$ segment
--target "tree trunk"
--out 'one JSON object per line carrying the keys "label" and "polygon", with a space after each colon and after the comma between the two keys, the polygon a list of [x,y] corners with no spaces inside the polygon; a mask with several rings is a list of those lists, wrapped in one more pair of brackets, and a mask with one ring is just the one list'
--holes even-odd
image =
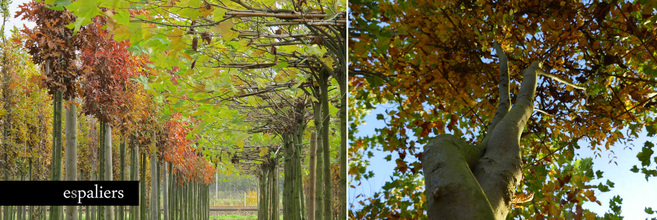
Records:
{"label": "tree trunk", "polygon": [[312,132],[311,135],[309,155],[309,189],[308,196],[309,194],[308,203],[308,211],[307,215],[309,220],[315,220],[315,205],[316,171],[316,151],[317,145],[316,136],[315,132]]}
{"label": "tree trunk", "polygon": [[[316,131],[318,135],[316,137],[316,164],[315,171],[316,175],[315,186],[315,220],[321,220],[325,218],[324,213],[324,175],[324,153],[322,145],[323,145],[322,136],[321,103],[317,103],[313,102],[313,109],[315,120]],[[316,97],[319,99],[320,97]]]}
{"label": "tree trunk", "polygon": [[168,169],[167,163],[165,162],[162,167],[163,167],[162,175],[163,179],[162,190],[163,188],[163,198],[164,206],[163,204],[164,210],[164,220],[169,220],[169,208],[168,210],[169,204],[169,197],[168,184],[169,186],[167,167]]}
{"label": "tree trunk", "polygon": [[[138,161],[139,155],[139,148],[138,146],[134,146],[131,151],[131,169],[130,173],[131,177],[131,180],[136,181],[140,180],[139,179],[138,171],[139,169],[139,159]],[[139,215],[139,207],[137,206],[131,206],[130,219],[136,219]],[[140,199],[140,205],[142,201]],[[140,183],[141,185],[141,180]],[[141,193],[141,188],[140,191]]]}
{"label": "tree trunk", "polygon": [[[62,103],[63,99],[61,91],[55,91],[54,97],[53,112],[53,153],[51,165],[51,181],[57,181],[62,180],[62,130],[61,132],[62,124]],[[50,206],[50,220],[57,220],[62,219],[63,215],[62,210],[62,206]],[[46,63],[46,68],[48,65]]]}
{"label": "tree trunk", "polygon": [[140,177],[140,208],[140,212],[139,210],[140,218],[141,220],[145,220],[146,218],[147,213],[146,208],[146,155],[145,151],[142,151],[141,154]]}
{"label": "tree trunk", "polygon": [[325,179],[324,192],[324,214],[328,219],[332,219],[332,204],[331,200],[332,194],[332,181],[330,167],[330,148],[329,135],[330,117],[329,112],[328,89],[328,74],[325,69],[321,74],[319,83],[321,92],[320,103],[321,101],[322,117],[321,115],[322,123],[322,128],[320,136],[322,136],[322,145],[324,160],[324,167],[323,175]]}
{"label": "tree trunk", "polygon": [[[106,166],[105,161],[105,152],[104,148],[105,142],[105,135],[106,135],[105,131],[106,127],[105,128],[104,122],[99,120],[99,140],[98,155],[99,153],[98,162],[99,166],[98,167],[98,174],[97,179],[103,181],[101,180],[105,180],[105,169],[104,167]],[[103,217],[100,216],[105,216],[104,212],[105,208],[104,206],[97,206],[97,213],[96,213],[99,219]]]}
{"label": "tree trunk", "polygon": [[[301,151],[303,144],[303,135],[304,129],[299,129],[301,130],[294,137],[295,156],[296,162],[296,167],[295,171],[296,175],[295,179],[297,187],[295,188],[296,192],[297,200],[299,201],[299,205],[300,219],[306,219],[305,210],[304,193],[303,178],[301,170],[302,169],[301,158]],[[303,128],[303,124],[299,127]]]}
{"label": "tree trunk", "polygon": [[[104,143],[103,145],[104,157],[102,162],[104,163],[104,181],[113,181],[112,169],[113,171],[112,160],[112,155],[111,132],[111,126],[106,121],[104,124],[105,128]],[[104,212],[104,216],[106,220],[113,220],[113,206],[106,206]]]}
{"label": "tree trunk", "polygon": [[[120,178],[121,182],[126,180],[125,171],[125,162],[126,152],[125,145],[125,141],[120,142]],[[119,206],[118,209],[117,218],[120,220],[124,220],[125,218],[125,207],[123,206]]]}
{"label": "tree trunk", "polygon": [[[66,161],[66,180],[73,181],[77,180],[77,147],[76,126],[77,120],[76,109],[76,105],[73,103],[68,103],[66,110],[65,124],[66,132],[66,155],[65,153]],[[77,220],[77,206],[68,206],[67,208],[66,219],[69,220]]]}
{"label": "tree trunk", "polygon": [[269,211],[268,213],[269,208],[268,199],[268,190],[266,190],[270,187],[267,187],[269,182],[267,181],[268,177],[269,169],[269,164],[266,162],[260,165],[261,172],[259,176],[259,191],[258,214],[258,219],[265,220],[267,220],[269,216]]}
{"label": "tree trunk", "polygon": [[509,110],[509,99],[507,59],[498,43],[493,43],[500,59],[500,102],[496,113],[489,127],[488,132],[479,146],[470,145],[461,139],[450,135],[440,135],[432,140],[427,145],[423,154],[422,162],[425,179],[425,185],[427,202],[426,206],[429,219],[505,219],[512,205],[511,202],[522,176],[521,159],[519,143],[521,133],[533,110],[533,103],[536,86],[536,75],[540,71],[538,62],[533,63],[523,71],[523,81],[515,105]]}
{"label": "tree trunk", "polygon": [[280,211],[279,206],[279,190],[278,173],[278,169],[277,162],[275,159],[274,162],[272,166],[270,174],[271,182],[271,211],[270,213],[271,215],[269,219],[272,220],[278,220],[279,218]]}
{"label": "tree trunk", "polygon": [[155,147],[151,152],[150,158],[151,172],[151,195],[150,199],[151,213],[151,219],[156,220],[158,216],[159,211],[158,208],[158,204],[157,200],[158,196],[158,192],[157,167],[157,160]]}
{"label": "tree trunk", "polygon": [[337,79],[339,85],[340,97],[340,108],[339,112],[340,128],[340,149],[339,153],[340,157],[340,184],[337,185],[340,187],[339,194],[339,200],[337,204],[340,206],[339,213],[339,219],[347,219],[346,212],[347,214],[347,179],[346,181],[347,173],[347,95],[346,74],[342,74],[344,75],[343,79]]}

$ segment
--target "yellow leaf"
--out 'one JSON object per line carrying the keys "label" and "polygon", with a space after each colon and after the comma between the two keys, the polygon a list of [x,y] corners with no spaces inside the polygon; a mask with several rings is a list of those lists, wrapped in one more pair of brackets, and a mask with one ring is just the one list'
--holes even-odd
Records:
{"label": "yellow leaf", "polygon": [[234,25],[234,23],[229,19],[211,28],[213,31],[221,35],[222,40],[227,41],[229,41],[236,37],[237,37],[238,33],[231,30],[231,29]]}
{"label": "yellow leaf", "polygon": [[119,42],[130,38],[131,33],[127,25],[122,25],[117,28],[116,28],[111,32],[114,34],[113,39]]}
{"label": "yellow leaf", "polygon": [[171,44],[176,45],[174,44],[178,44],[181,41],[183,33],[182,29],[176,28],[168,34],[167,35],[168,39],[171,40]]}

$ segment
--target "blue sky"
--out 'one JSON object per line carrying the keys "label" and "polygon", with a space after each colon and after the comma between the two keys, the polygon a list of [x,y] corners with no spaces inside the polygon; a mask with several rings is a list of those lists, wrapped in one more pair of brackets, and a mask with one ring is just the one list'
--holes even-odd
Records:
{"label": "blue sky", "polygon": [[[585,203],[583,207],[602,215],[609,210],[609,201],[613,196],[618,195],[623,198],[622,209],[622,215],[627,219],[644,219],[649,216],[644,211],[644,207],[650,207],[657,208],[657,181],[653,178],[647,181],[642,173],[631,173],[630,168],[634,165],[640,164],[636,157],[637,153],[640,152],[644,142],[648,139],[646,132],[644,131],[639,134],[640,138],[633,141],[629,141],[627,145],[617,144],[609,148],[614,150],[618,165],[609,162],[611,157],[614,157],[607,152],[603,152],[601,157],[595,158],[593,153],[588,147],[588,142],[584,141],[578,142],[581,148],[575,152],[579,158],[593,157],[593,170],[600,170],[604,172],[602,179],[592,181],[590,184],[595,185],[608,179],[615,183],[615,187],[608,192],[602,193],[596,191],[596,196],[602,205],[594,203]],[[348,200],[358,208],[360,206],[355,199],[356,195],[363,194],[367,196],[371,196],[376,192],[380,192],[384,183],[389,180],[393,170],[396,165],[394,159],[398,158],[394,153],[391,161],[387,161],[383,158],[389,154],[382,152],[374,152],[374,156],[371,160],[368,169],[375,173],[373,178],[365,181],[354,189],[350,188]],[[366,124],[359,126],[355,137],[365,136],[374,134],[374,129],[383,127],[384,123],[376,118],[376,114],[385,113],[385,108],[393,108],[393,105],[380,105],[365,117]]]}

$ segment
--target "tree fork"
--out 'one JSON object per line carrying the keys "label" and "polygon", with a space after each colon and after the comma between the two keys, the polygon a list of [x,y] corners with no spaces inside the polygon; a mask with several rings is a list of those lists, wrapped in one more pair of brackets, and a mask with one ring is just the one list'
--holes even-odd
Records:
{"label": "tree fork", "polygon": [[511,202],[515,193],[515,189],[522,177],[522,170],[519,140],[522,131],[533,111],[533,104],[536,87],[536,77],[540,71],[540,63],[535,61],[528,67],[522,71],[523,79],[516,103],[509,111],[508,78],[507,59],[498,43],[493,43],[500,60],[500,103],[486,135],[479,146],[470,145],[461,139],[451,135],[440,135],[429,142],[425,149],[422,160],[424,174],[427,203],[427,214],[430,219],[505,219],[511,207]]}

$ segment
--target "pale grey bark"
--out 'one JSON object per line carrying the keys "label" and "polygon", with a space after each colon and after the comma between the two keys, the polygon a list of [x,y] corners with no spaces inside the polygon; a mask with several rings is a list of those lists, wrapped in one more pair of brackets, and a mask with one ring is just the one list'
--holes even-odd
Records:
{"label": "pale grey bark", "polygon": [[[77,145],[76,126],[77,120],[76,109],[76,105],[73,103],[68,103],[65,109],[65,130],[66,128],[65,137],[66,149],[65,154],[66,168],[66,180],[73,181],[77,180]],[[77,206],[68,206],[66,210],[66,220],[76,220],[78,216],[77,215]]]}
{"label": "pale grey bark", "polygon": [[168,184],[169,184],[167,176],[167,170],[168,166],[166,162],[165,162],[162,169],[163,169],[162,173],[163,181],[162,187],[163,191],[163,199],[164,205],[163,203],[164,211],[164,220],[169,220],[169,211],[168,207],[169,207],[168,201],[169,199]]}
{"label": "pale grey bark", "polygon": [[[105,127],[105,135],[104,142],[103,146],[104,156],[102,163],[104,163],[104,173],[103,173],[105,181],[113,181],[112,169],[113,171],[112,160],[112,155],[111,132],[111,128],[110,124],[106,122],[104,125]],[[104,212],[105,219],[113,219],[113,206],[106,206]]]}
{"label": "pale grey bark", "polygon": [[158,196],[157,191],[158,193],[157,186],[158,188],[157,171],[157,163],[156,152],[155,147],[151,152],[150,158],[151,174],[151,195],[150,199],[151,205],[150,203],[151,209],[151,219],[152,219],[156,220],[158,216],[159,211],[158,202]]}

